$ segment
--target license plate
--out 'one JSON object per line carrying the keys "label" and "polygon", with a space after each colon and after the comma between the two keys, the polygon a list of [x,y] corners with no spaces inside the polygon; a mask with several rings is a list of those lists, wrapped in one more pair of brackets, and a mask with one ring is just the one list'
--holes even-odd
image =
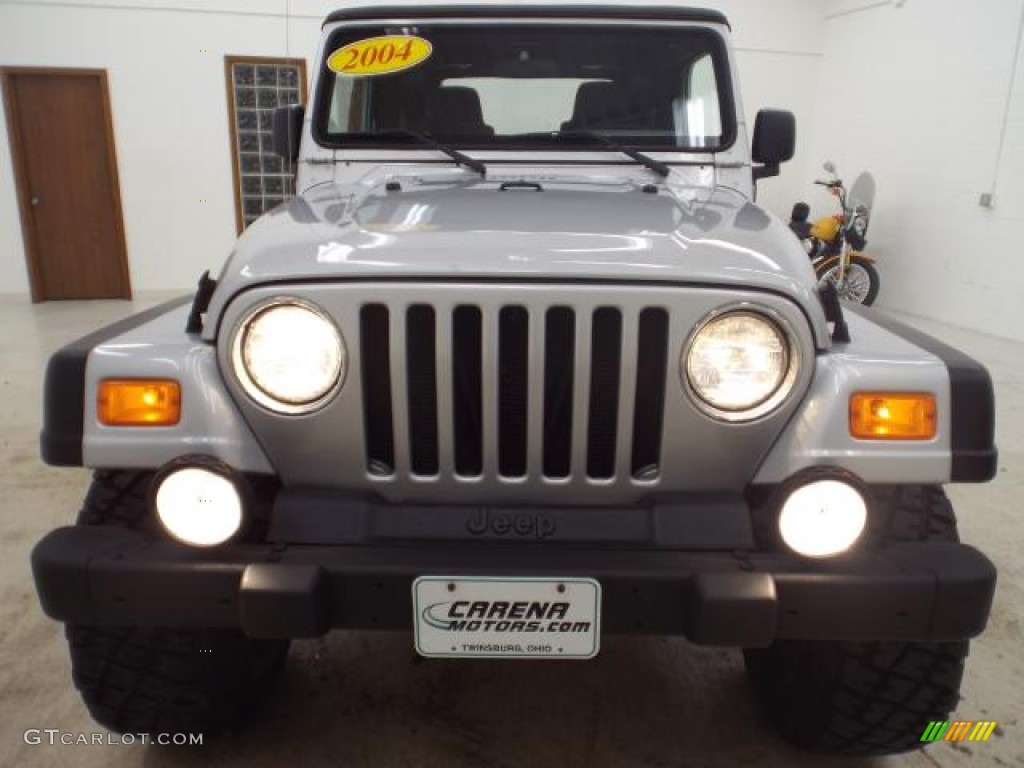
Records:
{"label": "license plate", "polygon": [[499,658],[547,658],[584,659],[594,657],[599,651],[601,591],[598,581],[582,578],[550,579],[546,578],[459,577],[422,576],[412,584],[416,651],[426,657]]}

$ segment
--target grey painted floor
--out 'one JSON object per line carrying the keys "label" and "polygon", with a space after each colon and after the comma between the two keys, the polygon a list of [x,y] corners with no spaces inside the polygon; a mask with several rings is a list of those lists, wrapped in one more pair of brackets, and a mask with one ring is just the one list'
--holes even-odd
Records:
{"label": "grey painted floor", "polygon": [[65,342],[166,297],[150,295],[136,302],[53,303],[34,307],[21,298],[0,298],[0,615],[0,765],[35,766],[319,766],[747,766],[1024,766],[1024,708],[1022,644],[1024,631],[1024,571],[1019,556],[1024,540],[1018,502],[1024,493],[1024,346],[923,321],[907,320],[969,352],[989,366],[995,380],[999,409],[1000,474],[994,484],[951,488],[965,539],[987,552],[1001,569],[995,607],[987,632],[972,646],[959,718],[997,720],[1000,726],[990,742],[966,746],[939,744],[912,756],[873,761],[829,760],[796,752],[777,740],[758,718],[736,651],[699,648],[677,639],[606,639],[599,658],[591,662],[424,662],[415,657],[409,636],[380,633],[335,633],[320,641],[295,643],[280,691],[250,730],[202,747],[26,745],[22,735],[27,728],[56,728],[68,733],[97,732],[71,686],[61,628],[42,615],[34,597],[28,566],[28,550],[47,529],[71,521],[89,480],[86,471],[43,467],[37,457],[41,375],[48,353]]}

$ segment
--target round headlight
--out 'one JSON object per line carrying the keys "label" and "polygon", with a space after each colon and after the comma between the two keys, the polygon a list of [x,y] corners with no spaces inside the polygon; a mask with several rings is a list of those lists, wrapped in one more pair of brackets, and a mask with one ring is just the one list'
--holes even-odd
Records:
{"label": "round headlight", "polygon": [[248,395],[265,407],[282,413],[304,413],[320,407],[339,388],[345,373],[346,355],[342,337],[332,321],[321,311],[309,304],[295,300],[281,300],[254,311],[242,324],[234,339],[233,362],[236,374]]}
{"label": "round headlight", "polygon": [[867,519],[867,504],[862,494],[848,483],[836,480],[818,480],[799,487],[787,497],[782,507],[778,522],[780,535],[785,544],[800,555],[815,558],[834,556],[849,550],[860,537],[865,528]]}
{"label": "round headlight", "polygon": [[684,359],[683,376],[700,407],[711,415],[730,421],[738,421],[756,418],[774,409],[791,391],[797,372],[797,352],[780,326],[760,313],[746,310],[738,310],[716,316],[704,324],[692,337]]}
{"label": "round headlight", "polygon": [[868,224],[868,220],[866,215],[861,214],[856,216],[853,221],[853,231],[862,238],[866,232]]}

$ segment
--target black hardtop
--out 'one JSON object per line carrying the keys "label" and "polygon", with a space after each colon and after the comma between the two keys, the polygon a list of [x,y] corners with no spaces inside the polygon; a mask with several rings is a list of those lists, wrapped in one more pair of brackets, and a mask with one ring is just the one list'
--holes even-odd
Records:
{"label": "black hardtop", "polygon": [[341,21],[382,19],[481,18],[559,18],[566,19],[599,18],[622,20],[687,21],[722,24],[728,26],[728,21],[724,14],[715,10],[676,6],[585,5],[464,5],[408,6],[368,6],[339,9],[328,16],[324,24]]}

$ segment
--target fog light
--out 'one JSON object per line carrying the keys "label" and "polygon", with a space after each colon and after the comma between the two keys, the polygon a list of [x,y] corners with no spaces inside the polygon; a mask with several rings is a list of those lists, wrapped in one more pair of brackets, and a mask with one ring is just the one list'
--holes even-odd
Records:
{"label": "fog light", "polygon": [[243,502],[238,487],[225,475],[202,467],[186,466],[170,471],[160,480],[155,493],[154,501],[158,518],[170,535],[186,544],[203,547],[215,546],[229,540],[240,528],[243,515]]}
{"label": "fog light", "polygon": [[867,520],[867,504],[864,497],[856,488],[845,482],[830,479],[810,482],[795,489],[784,502],[779,518],[779,531],[785,544],[800,555],[817,558],[837,555],[850,549],[863,533]]}

